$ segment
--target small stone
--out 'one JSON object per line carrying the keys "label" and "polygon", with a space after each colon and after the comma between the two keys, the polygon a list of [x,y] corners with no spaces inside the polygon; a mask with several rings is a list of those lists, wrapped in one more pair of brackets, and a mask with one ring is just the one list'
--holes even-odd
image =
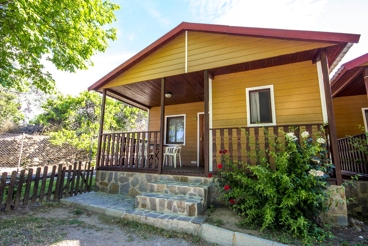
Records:
{"label": "small stone", "polygon": [[114,194],[118,194],[119,190],[119,187],[117,183],[112,183],[110,186],[110,193]]}
{"label": "small stone", "polygon": [[362,228],[361,228],[364,224],[363,222],[353,218],[349,218],[350,225],[356,230],[359,232],[363,231],[362,230]]}

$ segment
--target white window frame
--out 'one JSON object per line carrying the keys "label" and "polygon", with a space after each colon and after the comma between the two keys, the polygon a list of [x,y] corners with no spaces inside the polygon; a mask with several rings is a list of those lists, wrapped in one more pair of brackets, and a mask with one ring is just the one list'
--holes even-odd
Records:
{"label": "white window frame", "polygon": [[[273,85],[265,85],[267,86],[262,86],[256,87],[246,88],[246,97],[247,117],[247,126],[251,127],[254,126],[275,126],[276,124],[276,113],[275,108],[274,93],[274,89]],[[262,90],[264,89],[269,89],[270,91],[271,108],[272,116],[272,123],[251,123],[250,118],[250,101],[249,92],[257,90]]]}
{"label": "white window frame", "polygon": [[184,140],[182,145],[185,146],[186,136],[186,114],[180,114],[176,115],[169,115],[165,116],[165,120],[164,137],[164,144],[167,145],[178,145],[176,144],[169,143],[165,142],[167,141],[167,135],[166,137],[167,131],[167,118],[170,118],[183,116],[184,118]]}
{"label": "white window frame", "polygon": [[368,132],[368,126],[367,119],[365,113],[365,111],[368,111],[368,108],[362,108],[362,114],[365,128],[365,132]]}

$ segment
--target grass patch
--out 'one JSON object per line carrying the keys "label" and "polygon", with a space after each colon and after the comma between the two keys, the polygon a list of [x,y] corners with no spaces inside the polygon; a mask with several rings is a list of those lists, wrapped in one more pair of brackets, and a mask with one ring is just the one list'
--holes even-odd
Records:
{"label": "grass patch", "polygon": [[75,225],[79,226],[85,223],[75,219],[65,219],[43,218],[36,217],[31,215],[21,216],[9,219],[3,219],[0,224],[0,245],[47,245],[62,240],[66,233],[61,233],[62,230],[69,225]]}

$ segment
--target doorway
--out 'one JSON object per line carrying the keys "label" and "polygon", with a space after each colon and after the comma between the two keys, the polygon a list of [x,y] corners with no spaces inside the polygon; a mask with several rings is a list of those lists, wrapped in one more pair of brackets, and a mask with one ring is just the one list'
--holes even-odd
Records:
{"label": "doorway", "polygon": [[197,115],[197,167],[201,166],[204,167],[204,114],[203,112],[199,112]]}

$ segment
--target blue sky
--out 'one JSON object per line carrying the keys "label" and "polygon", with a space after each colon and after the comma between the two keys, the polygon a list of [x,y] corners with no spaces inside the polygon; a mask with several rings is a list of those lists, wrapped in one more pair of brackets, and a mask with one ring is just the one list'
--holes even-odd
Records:
{"label": "blue sky", "polygon": [[112,25],[118,29],[118,39],[110,43],[106,52],[95,55],[92,59],[95,65],[85,71],[79,71],[73,74],[59,71],[47,64],[47,69],[52,73],[59,90],[65,94],[77,95],[106,74],[184,21],[188,22],[272,28],[307,30],[361,34],[360,43],[353,46],[339,65],[368,52],[368,26],[367,22],[368,0],[362,0],[227,0],[111,0],[121,6],[120,10],[116,12],[117,21]]}

